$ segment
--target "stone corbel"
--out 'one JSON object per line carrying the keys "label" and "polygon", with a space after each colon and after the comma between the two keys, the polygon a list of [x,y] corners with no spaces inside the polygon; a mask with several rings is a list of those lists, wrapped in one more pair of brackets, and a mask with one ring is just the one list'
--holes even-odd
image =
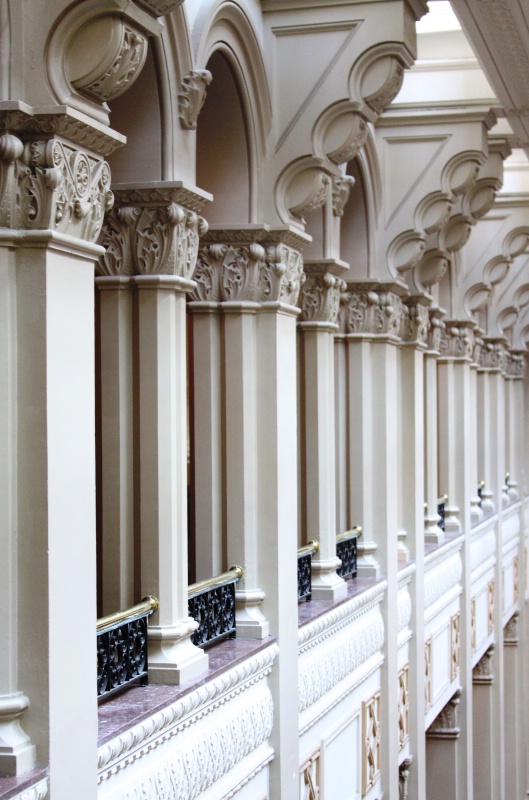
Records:
{"label": "stone corbel", "polygon": [[336,323],[338,316],[341,296],[346,289],[346,283],[340,276],[346,272],[348,267],[345,263],[332,260],[325,260],[321,261],[305,261],[304,268],[306,278],[301,290],[300,300],[301,312],[300,321],[304,323],[317,322],[326,322],[332,325]]}
{"label": "stone corbel", "polygon": [[184,78],[182,84],[182,90],[178,96],[179,116],[183,127],[189,129],[195,129],[197,126],[198,117],[206,98],[206,91],[212,80],[212,74],[207,70],[191,70]]}
{"label": "stone corbel", "polygon": [[115,186],[116,206],[106,218],[99,241],[107,251],[99,260],[98,272],[102,275],[173,275],[189,280],[193,277],[198,253],[199,239],[208,229],[204,219],[197,213],[210,198],[208,194],[181,182],[161,182],[152,184],[120,185]]}
{"label": "stone corbel", "polygon": [[494,680],[493,667],[494,645],[491,645],[480,660],[474,667],[472,673],[472,680],[473,684],[484,685],[491,685]]}
{"label": "stone corbel", "polygon": [[504,627],[503,641],[505,646],[514,647],[518,646],[519,642],[519,633],[518,629],[519,613],[516,611]]}
{"label": "stone corbel", "polygon": [[29,107],[18,104],[0,103],[0,186],[0,226],[15,229],[51,230],[91,242],[97,241],[105,213],[111,209],[113,204],[110,169],[103,157],[122,143],[122,138],[108,129],[102,131],[97,126],[93,127],[73,112],[54,113],[36,113]]}
{"label": "stone corbel", "polygon": [[399,800],[408,800],[408,786],[409,772],[413,759],[411,756],[406,758],[400,763],[399,768]]}
{"label": "stone corbel", "polygon": [[427,738],[432,739],[459,739],[460,731],[458,720],[458,708],[460,703],[461,691],[459,688],[441,711],[430,727],[427,731]]}

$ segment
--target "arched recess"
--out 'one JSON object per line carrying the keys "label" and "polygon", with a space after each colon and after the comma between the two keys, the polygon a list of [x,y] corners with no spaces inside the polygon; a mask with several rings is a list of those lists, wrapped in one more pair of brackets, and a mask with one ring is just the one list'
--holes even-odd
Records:
{"label": "arched recess", "polygon": [[[221,55],[229,67],[238,95],[238,105],[244,121],[247,153],[249,186],[249,216],[246,221],[263,223],[262,215],[261,182],[266,139],[272,124],[272,108],[263,59],[258,39],[251,22],[240,6],[232,2],[217,2],[197,15],[191,37],[196,46],[194,57],[197,68],[209,70],[208,63],[215,67]],[[198,131],[200,151],[197,155],[197,175],[203,173],[200,138],[204,129],[212,127],[203,121],[204,107],[199,118]],[[210,70],[214,76],[206,100],[215,93],[222,94],[218,84],[225,76],[223,71],[217,76]],[[230,124],[227,108],[223,106],[219,119],[214,120],[217,131],[222,124]],[[212,218],[208,210],[208,221],[215,225],[216,210]],[[210,191],[215,191],[205,184],[201,184],[197,176],[197,184]],[[217,142],[215,150],[220,157],[220,149]]]}
{"label": "arched recess", "polygon": [[251,221],[252,170],[251,165],[251,150],[248,139],[248,125],[239,83],[228,50],[219,47],[208,60],[206,68],[213,76],[199,119],[197,130],[197,184],[212,194],[214,198],[207,211],[208,221],[211,225],[220,224],[245,224]]}
{"label": "arched recess", "polygon": [[344,208],[341,224],[340,234],[340,251],[342,259],[350,265],[349,271],[346,275],[346,280],[365,279],[369,274],[370,252],[370,201],[368,196],[364,170],[361,159],[357,157],[348,163],[347,172],[355,180],[349,199]]}

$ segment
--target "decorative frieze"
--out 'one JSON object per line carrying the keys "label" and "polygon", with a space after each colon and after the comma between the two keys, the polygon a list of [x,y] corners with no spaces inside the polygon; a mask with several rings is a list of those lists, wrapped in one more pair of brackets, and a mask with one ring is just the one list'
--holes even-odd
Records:
{"label": "decorative frieze", "polygon": [[440,358],[445,359],[472,361],[474,341],[474,334],[472,329],[456,322],[447,321],[442,331],[439,348]]}
{"label": "decorative frieze", "polygon": [[109,166],[100,156],[52,134],[47,136],[36,124],[37,129],[29,141],[10,132],[0,136],[0,227],[16,229],[29,229],[52,230],[92,242],[97,240],[103,221],[104,214],[112,207],[114,199],[110,186],[111,178]]}
{"label": "decorative frieze", "polygon": [[346,333],[381,337],[396,341],[400,340],[401,327],[404,314],[404,307],[401,296],[391,289],[377,284],[373,286],[349,283],[347,287],[347,292],[345,296],[346,309],[345,316]]}
{"label": "decorative frieze", "polygon": [[346,288],[346,283],[338,276],[348,269],[339,262],[321,261],[323,262],[305,262],[304,268],[305,274],[305,281],[302,287],[300,298],[301,314],[300,321],[305,322],[327,322],[331,324],[336,323],[340,305],[340,298]]}
{"label": "decorative frieze", "polygon": [[207,70],[191,70],[184,78],[182,84],[182,91],[178,94],[179,116],[183,127],[189,129],[194,129],[197,127],[198,117],[206,98],[206,91],[212,80],[212,74]]}
{"label": "decorative frieze", "polygon": [[459,688],[441,711],[430,727],[427,732],[427,737],[435,739],[458,739],[460,732],[458,721],[458,709],[460,702],[461,691]]}
{"label": "decorative frieze", "polygon": [[409,664],[407,664],[398,672],[398,732],[399,750],[401,750],[409,740]]}
{"label": "decorative frieze", "polygon": [[363,735],[362,762],[362,773],[363,777],[362,782],[362,794],[366,795],[375,784],[380,775],[381,769],[381,694],[378,690],[370,699],[362,703]]}
{"label": "decorative frieze", "polygon": [[[193,276],[198,251],[199,239],[207,230],[207,223],[195,210],[181,203],[181,199],[186,201],[190,194],[190,189],[177,182],[154,187],[148,186],[142,194],[141,185],[123,188],[116,187],[116,207],[106,217],[99,241],[107,251],[99,258],[98,271],[100,275],[174,275],[188,279]],[[192,205],[196,207],[206,202],[207,197],[196,193]]]}
{"label": "decorative frieze", "polygon": [[492,644],[484,654],[477,664],[474,667],[472,673],[472,680],[474,684],[483,685],[488,685],[492,684],[494,679],[493,670],[493,665],[494,647]]}

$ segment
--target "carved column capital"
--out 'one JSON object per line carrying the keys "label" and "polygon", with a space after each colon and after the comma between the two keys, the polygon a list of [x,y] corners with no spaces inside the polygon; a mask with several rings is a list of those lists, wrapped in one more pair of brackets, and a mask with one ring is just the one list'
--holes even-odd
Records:
{"label": "carved column capital", "polygon": [[507,354],[506,343],[504,339],[500,339],[489,337],[483,337],[483,345],[480,351],[479,368],[481,371],[502,372],[506,372],[507,360]]}
{"label": "carved column capital", "polygon": [[458,709],[460,701],[461,691],[459,688],[453,696],[443,708],[430,727],[427,732],[427,738],[444,739],[458,739],[460,732],[458,721]]}
{"label": "carved column capital", "polygon": [[408,298],[404,304],[404,310],[402,332],[403,341],[407,344],[424,349],[429,345],[430,325],[429,309],[426,301],[421,298]]}
{"label": "carved column capital", "polygon": [[0,107],[0,226],[13,229],[51,230],[91,242],[97,241],[105,213],[113,206],[110,169],[104,158],[123,142],[121,137],[109,130],[92,126],[71,111],[58,114],[38,113],[26,106],[4,103]]}
{"label": "carved column capital", "polygon": [[526,364],[525,357],[525,351],[519,350],[508,350],[507,353],[506,376],[511,379],[523,379],[525,375],[525,368]]}
{"label": "carved column capital", "polygon": [[280,302],[292,305],[297,303],[301,287],[305,279],[301,249],[306,240],[305,236],[291,231],[287,228],[275,230],[266,225],[251,225],[239,228],[213,228],[201,240],[195,276],[197,287],[193,294],[193,300],[217,302],[235,301],[244,302]]}
{"label": "carved column capital", "polygon": [[348,270],[346,265],[332,260],[324,260],[322,261],[305,261],[304,268],[306,278],[301,290],[300,303],[302,313],[300,318],[301,322],[327,322],[335,325],[338,316],[341,296],[346,289],[346,282],[339,276]]}
{"label": "carved column capital", "polygon": [[492,644],[485,653],[480,660],[474,667],[472,673],[472,680],[474,684],[484,685],[488,685],[492,684],[494,680],[493,667],[494,646]]}
{"label": "carved column capital", "polygon": [[427,350],[433,354],[438,355],[440,351],[441,340],[445,325],[444,318],[444,311],[437,307],[430,307],[428,310],[429,323],[428,327]]}
{"label": "carved column capital", "polygon": [[503,640],[505,646],[516,647],[519,643],[519,633],[518,629],[519,613],[516,611],[507,623],[504,628]]}
{"label": "carved column capital", "polygon": [[384,338],[393,341],[399,341],[404,313],[404,306],[400,293],[394,285],[387,286],[383,284],[365,284],[347,283],[347,290],[344,300],[346,306],[345,313],[345,329],[347,334],[358,334],[370,337]]}
{"label": "carved column capital", "polygon": [[161,183],[154,184],[120,185],[115,186],[115,207],[106,217],[99,241],[107,250],[99,259],[98,270],[100,275],[172,275],[187,279],[192,278],[195,267],[200,236],[207,231],[207,223],[197,212],[209,198],[207,194],[191,188],[181,182]]}
{"label": "carved column capital", "polygon": [[474,333],[472,328],[467,326],[464,322],[452,321],[447,320],[441,334],[439,351],[441,359],[445,359],[470,362],[473,356],[474,340]]}

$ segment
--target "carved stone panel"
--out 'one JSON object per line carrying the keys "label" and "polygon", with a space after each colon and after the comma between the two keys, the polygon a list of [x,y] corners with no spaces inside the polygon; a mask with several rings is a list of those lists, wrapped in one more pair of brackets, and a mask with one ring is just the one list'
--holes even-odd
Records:
{"label": "carved stone panel", "polygon": [[494,580],[489,580],[487,588],[487,594],[488,616],[488,635],[492,635],[494,628],[494,618],[495,596],[495,587]]}
{"label": "carved stone panel", "polygon": [[300,783],[299,800],[317,800],[321,797],[320,792],[320,786],[321,780],[320,775],[321,771],[320,752],[318,749],[300,766]]}
{"label": "carved stone panel", "polygon": [[403,748],[409,739],[409,664],[407,664],[398,672],[398,722],[399,750]]}
{"label": "carved stone panel", "polygon": [[461,616],[459,611],[456,615],[451,616],[450,625],[451,658],[451,681],[454,681],[458,676],[460,669],[460,626]]}
{"label": "carved stone panel", "polygon": [[365,795],[375,784],[380,774],[381,768],[381,695],[379,690],[367,701],[362,703],[363,715],[363,750],[362,754],[363,768],[362,794]]}

